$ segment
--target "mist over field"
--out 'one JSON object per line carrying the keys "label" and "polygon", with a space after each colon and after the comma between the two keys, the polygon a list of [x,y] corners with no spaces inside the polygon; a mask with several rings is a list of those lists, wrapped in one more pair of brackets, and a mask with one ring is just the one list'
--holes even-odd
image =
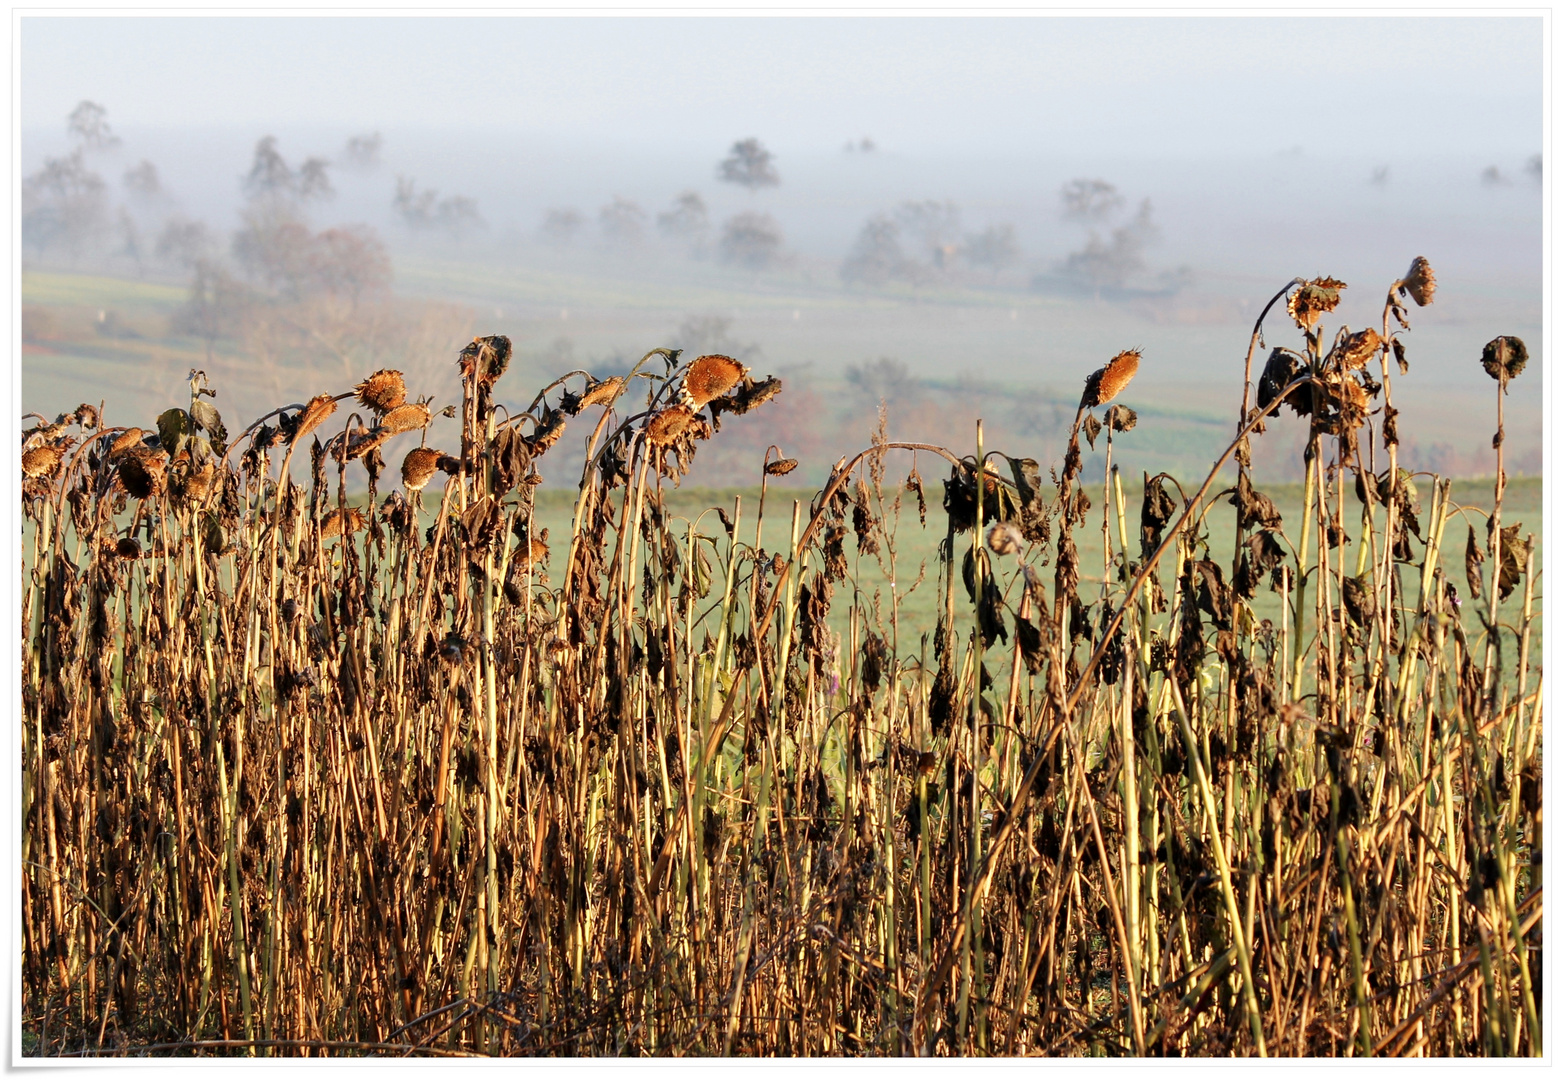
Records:
{"label": "mist over field", "polygon": [[[1379,328],[1386,288],[1421,254],[1435,267],[1440,295],[1403,337],[1411,372],[1397,383],[1405,462],[1458,475],[1491,466],[1492,400],[1477,355],[1499,333],[1541,345],[1541,23],[1522,20],[650,20],[262,20],[241,36],[237,20],[27,20],[23,21],[24,409],[54,415],[85,395],[108,400],[121,423],[149,420],[179,396],[191,365],[208,369],[231,424],[397,365],[441,406],[455,399],[455,351],[474,334],[509,334],[519,357],[500,399],[524,408],[536,387],[572,368],[621,372],[656,345],[728,353],[787,386],[776,413],[731,421],[690,482],[749,482],[769,442],[801,457],[808,480],[867,439],[882,399],[892,434],[966,447],[981,415],[995,444],[1045,461],[1060,451],[1085,375],[1123,348],[1143,349],[1141,373],[1125,399],[1145,420],[1123,444],[1187,474],[1209,462],[1233,428],[1251,324],[1265,301],[1295,275],[1347,281],[1338,323]],[[1541,395],[1523,395],[1507,407],[1508,465],[1520,473],[1541,468]],[[1286,415],[1256,447],[1261,475],[1295,479],[1306,424]],[[753,138],[761,172],[721,179],[719,163]],[[640,79],[626,74],[640,46],[682,58]],[[1330,89],[1314,89],[1256,54],[1315,66]],[[579,466],[580,438],[568,438],[549,476],[563,481]],[[486,38],[500,58],[482,79],[463,47]],[[360,226],[324,268],[312,242]],[[1295,343],[1280,308],[1267,323],[1267,345]],[[1500,76],[1481,57],[1497,47],[1515,58]],[[199,269],[209,289],[199,318],[190,291]],[[1121,57],[1114,75],[1075,54]],[[169,65],[127,63],[131,47]],[[55,64],[67,49],[93,63]]]}

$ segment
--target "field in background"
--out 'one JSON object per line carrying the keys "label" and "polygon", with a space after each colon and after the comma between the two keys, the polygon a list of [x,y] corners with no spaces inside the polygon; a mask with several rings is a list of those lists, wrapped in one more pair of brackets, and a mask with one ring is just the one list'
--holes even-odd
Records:
{"label": "field in background", "polygon": [[[751,482],[770,442],[801,460],[804,479],[821,482],[836,459],[867,440],[883,398],[891,435],[964,446],[982,416],[993,436],[1042,460],[1061,452],[1084,372],[1131,344],[1144,350],[1142,373],[1124,401],[1150,423],[1123,438],[1177,476],[1193,476],[1232,432],[1245,347],[1257,305],[1195,296],[1117,303],[990,289],[911,288],[851,292],[797,270],[757,276],[747,287],[710,264],[682,264],[650,278],[642,265],[614,268],[566,258],[525,266],[408,256],[397,261],[397,285],[419,317],[419,346],[358,347],[322,366],[260,357],[242,340],[208,341],[170,329],[188,297],[182,284],[32,270],[23,274],[23,409],[53,416],[87,398],[108,402],[111,419],[144,426],[178,397],[188,369],[203,366],[222,389],[225,415],[246,421],[276,404],[346,387],[366,369],[395,364],[443,406],[460,395],[448,358],[475,333],[505,333],[514,340],[521,385],[539,384],[574,367],[610,374],[659,344],[736,355],[759,375],[778,374],[788,387],[778,412],[734,419],[723,448],[700,462],[688,482],[707,487]],[[1500,332],[1528,336],[1538,312],[1508,295],[1442,295],[1442,307],[1405,339],[1413,376],[1398,389],[1404,463],[1454,476],[1480,475],[1490,464],[1489,387],[1476,360],[1483,343]],[[1542,398],[1521,394],[1507,405],[1507,467],[1513,475],[1538,475],[1542,459]],[[1304,425],[1285,416],[1257,446],[1255,475],[1272,483],[1299,479]],[[1344,293],[1344,309],[1368,322],[1385,283],[1355,282]],[[545,472],[551,483],[567,482],[580,467],[579,440],[568,436],[564,453]],[[437,445],[455,423],[437,420],[430,439]],[[529,403],[501,395],[512,410]]]}

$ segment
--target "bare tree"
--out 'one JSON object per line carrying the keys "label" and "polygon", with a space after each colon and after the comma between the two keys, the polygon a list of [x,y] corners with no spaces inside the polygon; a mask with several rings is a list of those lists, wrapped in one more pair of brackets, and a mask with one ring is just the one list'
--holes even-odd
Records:
{"label": "bare tree", "polygon": [[986,267],[995,275],[1017,262],[1021,255],[1016,239],[1014,226],[1007,224],[988,227],[983,233],[968,234],[961,249],[961,255],[970,265]]}
{"label": "bare tree", "polygon": [[306,160],[299,168],[296,179],[298,194],[300,199],[306,201],[313,199],[330,199],[336,194],[327,174],[328,163],[324,158],[313,157]]}
{"label": "bare tree", "polygon": [[382,137],[379,131],[350,137],[345,144],[343,155],[344,162],[351,167],[363,170],[372,170],[380,164],[380,154],[382,147]]}
{"label": "bare tree", "polygon": [[210,260],[215,248],[215,243],[205,223],[174,216],[166,222],[154,245],[154,256],[161,262],[184,269],[193,269],[201,262]]}
{"label": "bare tree", "polygon": [[957,252],[957,242],[960,237],[960,210],[953,201],[924,200],[903,202],[894,212],[894,218],[906,235],[910,235],[935,266],[944,268]]}
{"label": "bare tree", "polygon": [[459,195],[448,196],[442,199],[436,189],[419,190],[414,178],[398,175],[393,208],[409,228],[416,230],[434,229],[443,231],[457,239],[485,226],[475,199]]}
{"label": "bare tree", "polygon": [[74,260],[98,242],[106,227],[108,211],[105,182],[86,166],[80,147],[67,157],[47,159],[38,171],[25,179],[23,186],[22,228],[24,242],[39,251],[63,247]]}
{"label": "bare tree", "polygon": [[634,201],[615,196],[612,202],[602,207],[599,212],[599,223],[605,240],[614,246],[631,247],[641,243],[646,215],[644,210]]}
{"label": "bare tree", "polygon": [[277,203],[300,204],[319,199],[329,199],[335,194],[327,174],[329,163],[323,158],[313,157],[306,160],[296,172],[277,149],[277,139],[268,135],[257,142],[250,172],[242,179],[242,189],[252,201],[268,201]]}
{"label": "bare tree", "polygon": [[709,228],[707,207],[698,193],[687,190],[675,198],[669,210],[659,214],[657,220],[659,232],[668,239],[689,243],[693,249],[701,245]]}
{"label": "bare tree", "polygon": [[284,198],[292,194],[295,180],[291,169],[277,148],[277,139],[273,136],[267,136],[259,140],[255,148],[251,169],[242,182],[244,192],[253,199],[267,197]]}
{"label": "bare tree", "polygon": [[559,247],[566,246],[573,242],[579,233],[584,221],[582,214],[573,208],[555,208],[547,211],[540,229],[540,233],[547,243]]}
{"label": "bare tree", "polygon": [[67,122],[67,134],[84,148],[90,150],[106,150],[117,146],[120,141],[113,133],[106,119],[105,106],[83,99],[69,115]]}
{"label": "bare tree", "polygon": [[719,315],[688,315],[682,322],[674,336],[673,345],[692,357],[707,353],[718,353],[729,356],[749,365],[759,359],[762,351],[758,343],[742,343],[731,334],[733,320]]}
{"label": "bare tree", "polygon": [[198,258],[192,266],[193,274],[186,301],[173,315],[170,327],[175,334],[188,334],[201,338],[206,346],[207,359],[211,359],[218,339],[238,335],[247,304],[247,293],[243,285],[232,277],[220,264],[205,258]]}
{"label": "bare tree", "polygon": [[777,186],[781,181],[774,164],[774,156],[754,137],[737,141],[731,148],[727,157],[718,164],[718,176],[722,181],[738,184],[753,192],[762,187]]}
{"label": "bare tree", "polygon": [[156,166],[149,160],[144,160],[137,165],[127,169],[122,178],[125,188],[134,195],[146,200],[154,200],[163,193],[160,176]]}
{"label": "bare tree", "polygon": [[908,274],[909,262],[900,243],[900,228],[894,220],[881,213],[871,217],[864,225],[840,272],[844,282],[877,285]]}
{"label": "bare tree", "polygon": [[1105,243],[1094,230],[1083,249],[1068,255],[1063,268],[1066,277],[1097,292],[1104,288],[1121,288],[1131,276],[1145,269],[1144,249],[1158,239],[1158,231],[1152,220],[1152,207],[1149,199],[1143,199],[1135,218],[1125,225],[1113,230]]}
{"label": "bare tree", "polygon": [[1124,200],[1114,185],[1101,179],[1088,179],[1083,178],[1071,181],[1061,187],[1062,215],[1069,220],[1088,222],[1102,221],[1114,215],[1123,206]]}
{"label": "bare tree", "polygon": [[747,212],[736,215],[725,223],[720,244],[721,255],[724,262],[758,272],[774,265],[779,259],[783,241],[780,227],[770,215]]}
{"label": "bare tree", "polygon": [[845,371],[847,381],[860,399],[860,404],[873,408],[884,402],[891,405],[916,403],[922,396],[922,384],[910,375],[906,364],[894,358],[881,357],[861,364],[850,364]]}

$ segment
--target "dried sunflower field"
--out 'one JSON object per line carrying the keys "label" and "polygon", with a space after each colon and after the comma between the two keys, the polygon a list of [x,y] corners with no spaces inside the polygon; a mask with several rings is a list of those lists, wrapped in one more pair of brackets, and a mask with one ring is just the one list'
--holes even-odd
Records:
{"label": "dried sunflower field", "polygon": [[[784,487],[796,463],[775,448],[755,464],[756,491],[696,512],[677,484],[704,443],[787,389],[726,358],[655,349],[619,378],[565,375],[513,416],[493,401],[512,343],[482,336],[461,351],[460,440],[428,446],[437,409],[387,370],[228,431],[203,373],[146,429],[97,408],[23,420],[22,967],[23,1046],[29,1055],[1401,1055],[1538,1055],[1542,1049],[1540,560],[1535,537],[1506,522],[1503,405],[1528,351],[1510,336],[1473,344],[1474,393],[1496,394],[1495,474],[1481,506],[1461,505],[1448,479],[1399,469],[1394,386],[1409,373],[1402,332],[1436,287],[1422,257],[1388,291],[1379,328],[1327,330],[1343,282],[1295,279],[1266,305],[1249,343],[1234,436],[1201,482],[1183,484],[1114,453],[1138,417],[1117,400],[1142,361],[1126,350],[1089,376],[1062,460],[1044,464],[983,443],[947,448],[875,437],[805,498]],[[1251,482],[1248,452],[1271,424],[1309,428],[1296,504],[1280,505]],[[543,528],[537,461],[566,437],[588,447],[581,481]]]}

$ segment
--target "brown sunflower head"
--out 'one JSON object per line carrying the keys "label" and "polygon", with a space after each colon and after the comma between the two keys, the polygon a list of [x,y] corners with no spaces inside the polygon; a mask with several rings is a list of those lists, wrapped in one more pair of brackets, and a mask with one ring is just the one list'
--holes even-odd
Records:
{"label": "brown sunflower head", "polygon": [[591,406],[612,404],[624,390],[626,384],[624,376],[616,376],[600,381],[595,381],[587,387],[577,403],[577,409],[583,409]]}
{"label": "brown sunflower head", "polygon": [[1367,328],[1347,336],[1333,351],[1335,359],[1340,360],[1345,369],[1352,370],[1363,368],[1376,354],[1382,346],[1382,338],[1373,328]]}
{"label": "brown sunflower head", "polygon": [[291,439],[295,442],[304,438],[336,411],[337,403],[332,394],[321,394],[311,399],[299,416],[298,422]]}
{"label": "brown sunflower head", "polygon": [[387,412],[381,419],[377,429],[388,437],[410,431],[420,430],[428,426],[434,417],[427,402],[420,402],[403,404]]}
{"label": "brown sunflower head", "polygon": [[126,492],[135,498],[144,499],[162,494],[166,488],[166,473],[169,460],[168,455],[162,451],[144,447],[126,452],[118,467],[119,479]]}
{"label": "brown sunflower head", "polygon": [[120,456],[133,447],[141,445],[145,432],[139,428],[129,428],[115,437],[109,447],[108,457],[111,462],[116,461]]}
{"label": "brown sunflower head", "polygon": [[765,473],[770,476],[781,476],[792,472],[798,465],[797,459],[787,458],[770,462],[765,467]]}
{"label": "brown sunflower head", "polygon": [[1484,370],[1504,387],[1524,370],[1529,358],[1526,346],[1521,339],[1513,336],[1499,336],[1489,342],[1484,348],[1481,360]]}
{"label": "brown sunflower head", "polygon": [[477,379],[482,385],[492,385],[507,369],[512,351],[512,344],[509,338],[503,334],[476,338],[459,353],[458,364],[464,379]]}
{"label": "brown sunflower head", "polygon": [[425,487],[438,469],[441,452],[432,448],[420,447],[412,450],[405,457],[401,467],[401,474],[404,486],[411,491],[420,491]]}
{"label": "brown sunflower head", "polygon": [[184,471],[183,477],[179,484],[178,496],[181,501],[188,503],[200,503],[212,489],[216,470],[215,464],[209,460],[199,468],[189,468]]}
{"label": "brown sunflower head", "polygon": [[692,410],[700,409],[713,400],[729,392],[744,378],[747,369],[736,360],[725,355],[713,354],[700,357],[693,362],[685,374],[681,391],[681,402]]}
{"label": "brown sunflower head", "polygon": [[1400,286],[1401,293],[1412,298],[1419,307],[1426,306],[1432,301],[1437,285],[1435,276],[1429,263],[1425,257],[1419,255],[1413,261]]}
{"label": "brown sunflower head", "polygon": [[359,531],[365,527],[366,522],[363,514],[357,508],[350,508],[345,511],[341,509],[333,510],[322,520],[321,535],[323,539],[330,539],[348,533]]}
{"label": "brown sunflower head", "polygon": [[1093,408],[1106,404],[1123,391],[1138,371],[1140,359],[1140,350],[1132,349],[1120,352],[1104,366],[1088,377],[1081,402],[1083,408]]}
{"label": "brown sunflower head", "polygon": [[1346,287],[1345,283],[1330,277],[1318,277],[1298,287],[1287,299],[1287,311],[1301,329],[1309,330],[1317,323],[1321,314],[1334,310],[1340,301],[1340,290]]}
{"label": "brown sunflower head", "polygon": [[354,434],[347,442],[346,455],[347,460],[356,460],[362,458],[376,450],[390,438],[393,434],[380,428],[376,428],[368,431]]}
{"label": "brown sunflower head", "polygon": [[27,450],[22,456],[22,467],[24,475],[32,480],[50,475],[58,468],[63,456],[61,448],[51,445],[43,445]]}
{"label": "brown sunflower head", "polygon": [[647,441],[656,446],[667,446],[673,443],[690,428],[696,417],[692,409],[684,404],[676,404],[662,410],[653,416],[647,425],[646,432]]}
{"label": "brown sunflower head", "polygon": [[141,547],[138,541],[131,537],[121,537],[114,545],[114,551],[117,556],[124,559],[137,559],[141,553]]}
{"label": "brown sunflower head", "polygon": [[402,372],[390,369],[382,369],[374,373],[355,388],[357,399],[361,404],[378,415],[382,415],[403,404],[406,399],[406,390]]}
{"label": "brown sunflower head", "polygon": [[516,554],[520,567],[525,568],[547,561],[549,554],[549,547],[545,541],[547,536],[547,529],[541,531],[539,536],[530,536],[525,554],[520,549]]}

